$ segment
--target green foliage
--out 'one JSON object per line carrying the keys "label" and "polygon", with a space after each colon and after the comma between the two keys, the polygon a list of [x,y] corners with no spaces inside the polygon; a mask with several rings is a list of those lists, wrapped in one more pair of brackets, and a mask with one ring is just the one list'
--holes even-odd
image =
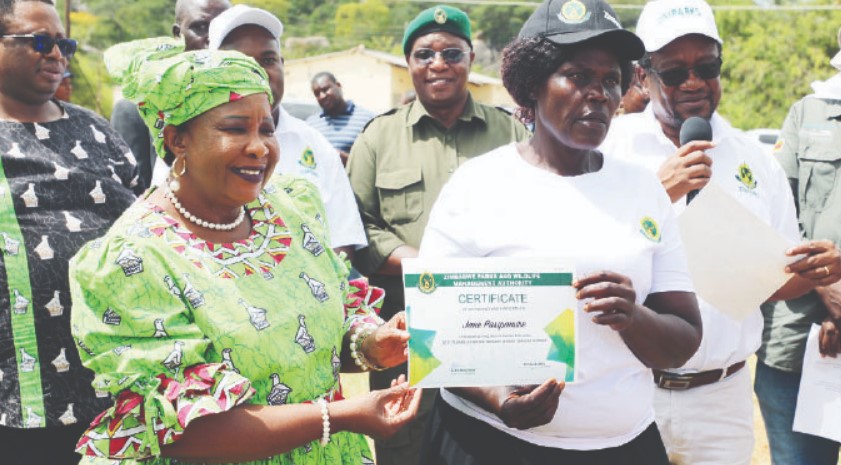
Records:
{"label": "green foliage", "polygon": [[[834,36],[841,23],[841,11],[738,11],[720,8],[715,14],[724,40],[723,96],[719,110],[737,127],[779,127],[792,103],[811,92],[809,84],[816,79],[826,79],[835,72],[828,64],[829,59],[838,49]],[[329,40],[329,47],[318,43],[285,50],[287,60],[349,48],[361,44],[368,48],[399,54],[403,31],[408,22],[423,9],[436,4],[401,0],[232,0],[269,10],[281,18],[285,26],[285,38],[323,36]],[[120,41],[170,34],[176,0],[72,0],[73,9],[71,34],[81,43],[81,50],[71,64],[76,75],[74,101],[106,114],[110,113],[111,89],[102,67],[101,51]],[[471,16],[475,36],[498,52],[515,36],[534,6],[502,6],[489,3],[485,5],[457,4]],[[633,29],[645,0],[623,0],[616,14],[626,27]],[[838,4],[840,0],[763,0],[768,4],[803,5]],[[754,0],[711,0],[713,6],[755,5]],[[475,63],[475,70],[495,69],[495,63]],[[56,7],[63,17],[65,0],[57,0]]]}
{"label": "green foliage", "polygon": [[515,38],[524,23],[534,10],[530,7],[519,7],[501,8],[493,6],[479,6],[470,13],[473,29],[479,32],[479,36],[493,49],[500,50]]}
{"label": "green foliage", "polygon": [[94,53],[88,53],[81,51],[75,55],[70,65],[74,74],[73,83],[74,87],[71,102],[95,111],[106,118],[110,118],[113,102],[114,87],[107,75],[101,55]]}
{"label": "green foliage", "polygon": [[389,8],[380,0],[364,0],[358,3],[348,3],[340,5],[336,10],[334,40],[340,43],[351,46],[367,40],[382,40],[388,33],[391,17]]}
{"label": "green foliage", "polygon": [[815,80],[829,78],[835,71],[827,63],[839,48],[834,36],[841,22],[841,11],[787,12],[725,11],[716,14],[721,34],[725,42],[723,50],[725,64],[722,73],[723,95],[719,110],[737,127],[745,128],[762,127],[780,128],[791,104],[811,92],[810,83]]}

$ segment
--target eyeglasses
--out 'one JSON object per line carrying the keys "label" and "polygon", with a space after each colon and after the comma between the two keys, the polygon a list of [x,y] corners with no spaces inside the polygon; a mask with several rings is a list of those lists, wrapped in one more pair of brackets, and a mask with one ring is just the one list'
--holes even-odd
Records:
{"label": "eyeglasses", "polygon": [[23,39],[29,39],[32,49],[39,53],[46,55],[50,53],[57,44],[61,55],[69,59],[74,55],[77,49],[77,40],[66,38],[55,38],[48,35],[36,34],[19,34],[17,35],[6,35],[0,36],[0,38]]}
{"label": "eyeglasses", "polygon": [[440,51],[436,51],[428,48],[419,48],[412,53],[412,57],[421,65],[428,65],[432,63],[439,54],[445,62],[451,65],[459,63],[463,60],[466,53],[464,50],[457,48],[447,48]]}
{"label": "eyeglasses", "polygon": [[715,61],[708,63],[698,64],[690,68],[684,67],[677,67],[662,71],[659,71],[653,68],[648,68],[653,72],[658,75],[663,84],[670,87],[675,87],[684,83],[689,77],[690,70],[699,78],[704,80],[716,78],[720,75],[722,64],[722,60],[719,56]]}

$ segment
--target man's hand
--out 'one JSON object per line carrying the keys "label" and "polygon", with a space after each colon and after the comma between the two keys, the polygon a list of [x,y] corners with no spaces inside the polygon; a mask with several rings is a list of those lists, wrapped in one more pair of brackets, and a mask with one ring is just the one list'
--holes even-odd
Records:
{"label": "man's hand", "polygon": [[707,185],[712,175],[712,159],[704,152],[714,147],[713,143],[709,141],[692,141],[679,148],[672,157],[668,158],[659,169],[658,176],[673,203],[685,196],[691,191],[700,189]]}
{"label": "man's hand", "polygon": [[790,256],[805,254],[805,257],[787,266],[785,270],[788,273],[793,273],[801,278],[812,282],[813,286],[828,286],[841,280],[841,252],[831,240],[813,240],[798,245],[788,250],[786,254]]}

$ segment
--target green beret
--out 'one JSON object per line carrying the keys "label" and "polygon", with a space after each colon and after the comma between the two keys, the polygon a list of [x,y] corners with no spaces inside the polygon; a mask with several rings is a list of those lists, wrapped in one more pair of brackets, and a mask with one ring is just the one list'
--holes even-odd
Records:
{"label": "green beret", "polygon": [[446,32],[465,39],[472,49],[470,20],[465,12],[457,8],[445,5],[439,5],[423,11],[411,21],[405,31],[403,39],[403,50],[405,55],[408,55],[415,40],[419,37],[426,34],[434,32]]}

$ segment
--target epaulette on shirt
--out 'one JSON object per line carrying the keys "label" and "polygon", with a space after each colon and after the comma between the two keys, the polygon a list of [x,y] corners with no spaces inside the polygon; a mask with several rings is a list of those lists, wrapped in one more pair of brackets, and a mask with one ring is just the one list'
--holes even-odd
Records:
{"label": "epaulette on shirt", "polygon": [[495,106],[494,108],[504,113],[509,116],[512,116],[513,114],[513,110],[509,108],[501,106]]}
{"label": "epaulette on shirt", "polygon": [[391,109],[374,117],[366,123],[361,132],[364,132],[371,123],[377,119],[381,117],[382,117],[395,114],[399,107],[395,107]]}

